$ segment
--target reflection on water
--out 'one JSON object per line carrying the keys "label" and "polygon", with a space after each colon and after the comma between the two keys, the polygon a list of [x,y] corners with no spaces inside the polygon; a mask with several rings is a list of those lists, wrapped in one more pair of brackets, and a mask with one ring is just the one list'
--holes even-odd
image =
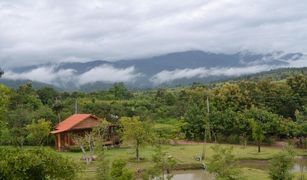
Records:
{"label": "reflection on water", "polygon": [[179,171],[175,171],[173,172],[174,174],[173,180],[213,180],[212,176],[208,173],[203,170],[181,170]]}

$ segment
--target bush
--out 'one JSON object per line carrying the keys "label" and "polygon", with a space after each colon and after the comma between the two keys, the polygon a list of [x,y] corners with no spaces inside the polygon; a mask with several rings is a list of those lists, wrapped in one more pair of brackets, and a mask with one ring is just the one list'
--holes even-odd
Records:
{"label": "bush", "polygon": [[291,146],[289,146],[281,152],[274,156],[272,160],[270,162],[270,168],[269,173],[272,180],[289,180],[293,179],[293,175],[290,171],[294,164],[294,152]]}
{"label": "bush", "polygon": [[232,180],[236,179],[237,180],[245,178],[241,176],[241,172],[237,166],[234,155],[232,153],[232,147],[230,148],[224,148],[218,145],[217,146],[213,146],[212,148],[215,153],[208,161],[207,165],[208,171],[209,172],[213,174],[214,174],[216,180]]}
{"label": "bush", "polygon": [[111,167],[110,169],[110,162],[107,158],[104,150],[103,150],[98,153],[97,162],[96,175],[96,179],[99,180],[111,180],[110,171]]}
{"label": "bush", "polygon": [[121,159],[117,159],[113,161],[111,169],[111,179],[122,180],[131,180],[135,179],[133,173],[127,168],[126,167],[127,162]]}
{"label": "bush", "polygon": [[[72,146],[67,149],[69,152],[82,152],[81,148],[78,146]],[[88,150],[87,148],[86,150]]]}
{"label": "bush", "polygon": [[74,179],[75,176],[79,168],[74,162],[68,159],[63,157],[52,150],[48,149],[38,148],[40,149],[25,149],[27,150],[16,149],[0,148],[1,159],[0,160],[0,179],[4,180],[19,179]]}

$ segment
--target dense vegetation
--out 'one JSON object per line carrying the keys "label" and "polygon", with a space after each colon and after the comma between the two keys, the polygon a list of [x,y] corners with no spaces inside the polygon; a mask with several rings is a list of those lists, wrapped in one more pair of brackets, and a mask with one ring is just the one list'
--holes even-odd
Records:
{"label": "dense vegetation", "polygon": [[[57,91],[49,87],[34,90],[30,84],[25,84],[14,90],[0,85],[1,140],[0,144],[8,144],[21,146],[35,144],[51,143],[50,137],[47,143],[47,133],[37,131],[47,130],[54,126],[60,121],[77,111],[74,104],[78,103],[78,113],[91,113],[99,117],[104,118],[113,123],[119,123],[120,117],[130,117],[139,116],[141,121],[154,122],[157,131],[166,132],[170,129],[179,136],[189,140],[203,140],[206,134],[209,141],[213,141],[235,143],[252,141],[260,145],[264,140],[267,144],[278,138],[305,137],[307,130],[307,105],[307,76],[302,74],[289,77],[286,81],[261,80],[256,82],[252,81],[241,81],[230,83],[216,84],[210,88],[197,84],[188,88],[161,89],[136,92],[131,92],[121,83],[117,83],[107,91],[88,93],[75,92],[71,93]],[[162,132],[161,136],[166,136]]]}
{"label": "dense vegetation", "polygon": [[[297,147],[306,148],[307,126],[307,76],[303,73],[292,75],[281,81],[273,81],[268,79],[258,80],[241,80],[232,82],[218,83],[207,86],[200,84],[195,84],[191,87],[133,91],[128,90],[123,83],[116,83],[107,91],[99,91],[90,93],[74,92],[60,92],[50,87],[34,89],[31,84],[25,84],[14,90],[0,84],[0,145],[12,145],[21,148],[25,145],[53,145],[53,137],[49,135],[50,130],[60,121],[74,113],[90,113],[120,126],[120,133],[124,142],[131,142],[135,150],[137,161],[141,160],[142,155],[139,151],[139,147],[148,144],[158,144],[176,143],[178,139],[201,141],[221,142],[247,145],[252,144],[258,145],[258,152],[261,152],[261,144],[270,144],[279,139],[286,139],[292,141]],[[165,160],[166,153],[158,148],[153,157],[154,165],[147,174],[157,176],[165,170],[160,168],[171,167],[174,162]],[[119,161],[114,161],[109,170],[104,167],[97,167],[109,173],[110,177],[120,177],[123,172],[131,176],[131,172],[125,169],[125,162]],[[230,157],[228,150],[216,149],[224,153],[216,154],[216,158]],[[120,174],[112,173],[112,166]],[[16,150],[8,153],[18,153],[23,151]],[[98,159],[106,159],[101,154]],[[281,162],[285,156],[280,156]],[[214,165],[211,172],[215,172]],[[235,171],[229,169],[230,174]]]}

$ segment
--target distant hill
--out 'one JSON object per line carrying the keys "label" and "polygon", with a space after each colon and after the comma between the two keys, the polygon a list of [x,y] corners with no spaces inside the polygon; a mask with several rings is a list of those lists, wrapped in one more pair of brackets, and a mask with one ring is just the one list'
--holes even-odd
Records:
{"label": "distant hill", "polygon": [[33,88],[38,89],[38,88],[47,87],[52,87],[58,90],[62,90],[58,87],[54,86],[50,84],[43,83],[35,81],[27,80],[12,80],[4,79],[0,79],[0,83],[4,84],[9,87],[16,89],[17,88],[21,85],[28,83],[31,83]]}
{"label": "distant hill", "polygon": [[245,80],[252,80],[256,81],[265,79],[269,79],[275,81],[285,80],[286,79],[293,75],[300,74],[305,74],[307,77],[307,67],[304,67],[300,68],[284,68],[276,69],[272,70],[248,75],[244,75],[237,78],[228,79],[225,81],[234,80],[232,81]]}
{"label": "distant hill", "polygon": [[5,70],[5,73],[0,82],[12,87],[16,87],[22,83],[30,80],[34,83],[36,87],[51,85],[64,90],[72,91],[76,90],[87,91],[92,91],[109,88],[115,82],[124,82],[129,88],[140,89],[158,87],[172,87],[180,85],[187,85],[196,82],[205,83],[223,80],[241,76],[248,77],[247,74],[251,74],[289,66],[290,62],[300,60],[306,56],[301,53],[290,53],[276,52],[265,54],[259,54],[248,52],[241,52],[233,54],[213,53],[198,51],[187,51],[183,52],[177,52],[153,57],[138,59],[121,60],[113,62],[102,60],[98,60],[86,62],[74,62],[55,64],[46,64],[8,69]]}

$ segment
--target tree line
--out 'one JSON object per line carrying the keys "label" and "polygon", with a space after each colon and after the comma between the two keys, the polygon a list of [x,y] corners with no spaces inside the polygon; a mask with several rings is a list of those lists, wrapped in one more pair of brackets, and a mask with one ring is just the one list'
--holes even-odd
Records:
{"label": "tree line", "polygon": [[22,85],[17,89],[12,89],[0,84],[0,143],[20,146],[52,143],[52,137],[47,139],[48,131],[58,123],[75,112],[77,103],[77,113],[91,113],[112,123],[119,123],[120,117],[130,117],[139,116],[141,121],[150,121],[158,124],[157,128],[164,132],[163,128],[179,129],[183,139],[200,141],[207,137],[211,141],[235,143],[242,143],[253,142],[259,145],[263,142],[272,143],[274,139],[291,138],[295,137],[305,139],[307,132],[307,77],[303,74],[294,75],[283,81],[272,81],[267,79],[259,81],[244,81],[220,83],[209,86],[195,83],[192,87],[132,91],[128,90],[123,83],[115,83],[109,90],[89,93],[77,92],[60,92],[50,87],[46,87],[39,89],[34,89],[30,83]]}

